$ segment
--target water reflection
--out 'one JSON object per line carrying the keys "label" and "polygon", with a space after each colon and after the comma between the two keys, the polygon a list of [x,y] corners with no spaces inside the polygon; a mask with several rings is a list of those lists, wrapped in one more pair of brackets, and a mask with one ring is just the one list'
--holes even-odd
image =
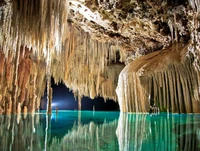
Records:
{"label": "water reflection", "polygon": [[140,114],[131,114],[107,112],[79,112],[73,111],[71,112],[59,112],[58,114],[54,113],[50,116],[46,116],[46,114],[10,115],[0,115],[0,150],[3,151],[23,151],[27,150],[38,151],[42,150],[55,151],[63,150],[64,151],[145,151],[149,150],[154,151],[169,151],[173,150],[184,151],[196,151],[200,150],[200,115],[172,115],[162,114],[158,115]]}
{"label": "water reflection", "polygon": [[200,150],[200,120],[199,122],[200,116],[198,115],[173,115],[161,114],[157,115],[141,114],[125,114],[121,113],[118,124],[117,133],[119,145],[119,151],[148,151],[146,150],[154,151],[170,151],[174,150],[181,151],[196,151]]}

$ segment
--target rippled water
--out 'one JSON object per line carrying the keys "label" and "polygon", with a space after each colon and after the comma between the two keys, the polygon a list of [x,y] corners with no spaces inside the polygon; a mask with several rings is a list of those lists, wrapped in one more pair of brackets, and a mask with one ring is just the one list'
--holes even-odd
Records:
{"label": "rippled water", "polygon": [[76,111],[59,111],[58,115],[54,112],[50,115],[47,116],[42,112],[34,114],[23,115],[0,115],[0,151],[25,151],[29,150],[34,151],[42,151],[46,150],[55,151],[171,151],[175,150],[180,151],[196,151],[200,150],[200,115],[172,114],[165,114],[163,113],[158,115],[140,114],[131,114],[115,112],[98,112],[84,111],[80,112]]}

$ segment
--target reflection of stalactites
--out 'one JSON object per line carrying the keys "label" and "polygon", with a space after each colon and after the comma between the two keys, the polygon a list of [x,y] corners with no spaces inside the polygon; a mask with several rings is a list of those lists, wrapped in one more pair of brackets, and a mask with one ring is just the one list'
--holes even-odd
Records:
{"label": "reflection of stalactites", "polygon": [[17,114],[17,123],[18,125],[21,119],[21,114]]}
{"label": "reflection of stalactites", "polygon": [[[43,141],[44,143],[44,132],[43,125],[40,124],[42,123],[37,123],[36,120],[36,116],[38,116],[40,114],[34,115],[29,114],[26,119],[21,118],[19,119],[18,115],[2,115],[0,118],[0,137],[1,137],[0,142],[1,146],[1,150],[44,150]],[[34,134],[35,131],[37,131],[39,135]],[[1,123],[1,118],[3,118],[3,120]],[[40,118],[42,116],[38,117]],[[3,131],[3,134],[1,134],[2,133]]]}
{"label": "reflection of stalactites", "polygon": [[32,121],[31,119],[32,127],[32,133],[35,133],[35,114],[31,114],[31,117]]}
{"label": "reflection of stalactites", "polygon": [[45,135],[45,141],[44,145],[46,145],[44,147],[45,151],[47,150],[47,147],[48,135],[49,121],[49,117],[47,116],[52,116],[47,114],[46,115],[46,122]]}
{"label": "reflection of stalactites", "polygon": [[[74,124],[73,128],[67,133],[59,143],[60,144],[56,146],[60,146],[63,150],[84,150],[85,148],[89,148],[90,150],[99,151],[103,148],[107,148],[109,143],[109,145],[111,145],[113,150],[119,150],[118,147],[116,140],[116,136],[115,133],[117,125],[117,121],[112,121],[114,122],[105,122],[102,124],[98,125],[92,122],[91,122],[88,124],[83,125],[81,124],[77,124],[79,125]],[[49,145],[50,148],[54,148],[53,143],[50,147]]]}
{"label": "reflection of stalactites", "polygon": [[93,137],[95,134],[95,128],[96,130],[94,122],[90,122],[89,127],[89,132],[91,137]]}
{"label": "reflection of stalactites", "polygon": [[7,130],[11,129],[10,128],[11,122],[11,115],[6,115],[6,122]]}
{"label": "reflection of stalactites", "polygon": [[123,151],[125,147],[124,144],[125,146],[125,135],[127,134],[124,133],[125,129],[125,124],[126,122],[125,117],[126,119],[126,114],[122,113],[120,113],[120,117],[118,122],[117,131],[116,129],[116,134],[118,138],[119,148],[120,151]]}
{"label": "reflection of stalactites", "polygon": [[149,124],[151,124],[147,122],[147,114],[132,114],[120,113],[120,116],[117,129],[116,132],[118,138],[119,148],[120,151],[131,150],[135,150],[140,151],[142,148],[143,143],[149,133]]}
{"label": "reflection of stalactites", "polygon": [[[129,114],[121,113],[120,116],[116,133],[118,138],[119,148],[120,151],[131,150],[137,151],[146,150],[190,150],[194,151],[198,150],[198,145],[194,145],[200,143],[199,142],[198,138],[199,136],[199,125],[195,122],[195,116],[190,115],[188,116],[169,116],[164,114],[160,116],[155,115],[143,114]],[[172,128],[171,125],[175,125]],[[192,143],[193,145],[187,145]]]}

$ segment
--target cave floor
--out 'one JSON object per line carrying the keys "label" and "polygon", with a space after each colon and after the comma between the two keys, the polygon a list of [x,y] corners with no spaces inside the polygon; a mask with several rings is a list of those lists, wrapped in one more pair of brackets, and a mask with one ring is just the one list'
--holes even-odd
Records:
{"label": "cave floor", "polygon": [[34,114],[0,115],[0,150],[3,151],[26,151],[24,150],[41,151],[45,150],[52,151],[115,151],[174,151],[172,150],[196,151],[200,150],[200,114],[168,114],[164,113],[156,114],[135,114],[115,112],[85,111],[79,111],[59,110],[57,113],[54,109],[51,115],[45,114],[45,111],[41,111]]}

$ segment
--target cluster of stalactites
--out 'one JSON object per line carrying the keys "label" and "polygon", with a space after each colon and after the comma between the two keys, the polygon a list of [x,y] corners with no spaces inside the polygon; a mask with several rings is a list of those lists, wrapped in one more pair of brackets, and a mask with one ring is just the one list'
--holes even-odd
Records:
{"label": "cluster of stalactites", "polygon": [[116,64],[117,60],[117,55],[118,49],[114,49],[113,44],[109,43],[102,43],[95,40],[92,40],[90,35],[82,30],[72,26],[70,28],[70,32],[66,35],[67,39],[67,43],[66,47],[56,59],[52,62],[51,67],[52,71],[51,72],[57,83],[62,79],[65,84],[71,89],[73,90],[74,94],[80,98],[84,95],[93,98],[99,95],[103,96],[104,98],[117,99],[116,95],[115,90],[117,83],[118,75],[124,66],[122,65]]}
{"label": "cluster of stalactites", "polygon": [[200,94],[198,89],[200,85],[199,80],[199,75],[193,68],[191,60],[187,60],[186,63],[179,65],[170,65],[168,70],[163,72],[157,73],[152,74],[151,77],[147,77],[141,78],[141,84],[145,88],[146,92],[146,98],[151,106],[155,105],[159,107],[160,110],[164,112],[181,113],[199,113],[200,111],[199,107],[200,103]]}
{"label": "cluster of stalactites", "polygon": [[65,34],[62,34],[67,32],[68,1],[58,0],[33,0],[35,1],[29,0],[26,1],[22,0],[17,0],[15,1],[6,1],[5,5],[2,6],[0,14],[0,26],[3,28],[0,28],[0,44],[6,57],[7,57],[10,51],[16,52],[21,46],[25,46],[33,50],[33,53],[37,54],[38,57],[44,56],[48,63],[51,58],[51,54],[60,52],[63,46],[63,42],[65,42]]}
{"label": "cluster of stalactites", "polygon": [[[55,78],[56,83],[62,80],[68,87],[74,91],[75,95],[79,95],[79,101],[83,95],[93,98],[99,95],[103,96],[104,98],[117,99],[115,91],[119,73],[123,67],[123,65],[116,65],[118,69],[114,70],[115,66],[108,66],[116,63],[117,53],[119,50],[110,43],[102,43],[95,40],[92,40],[90,35],[82,30],[75,27],[67,21],[68,13],[68,1],[58,0],[38,0],[34,1],[28,0],[29,1],[18,0],[16,1],[6,1],[1,9],[0,20],[0,24],[2,28],[0,28],[0,44],[3,54],[7,59],[12,53],[14,62],[14,68],[12,81],[13,81],[11,85],[15,86],[12,90],[15,94],[13,98],[16,105],[19,93],[22,93],[32,91],[27,88],[21,88],[17,85],[17,81],[23,77],[19,72],[20,70],[20,58],[25,61],[26,51],[30,51],[32,58],[28,59],[33,62],[29,65],[33,65],[35,61],[40,61],[44,63],[45,69],[36,73],[42,72],[47,80],[52,76]],[[37,75],[33,76],[34,81],[37,81]],[[37,85],[34,85],[34,95],[36,91]],[[48,85],[48,92],[50,92],[50,85]],[[40,65],[34,68],[40,69]],[[24,98],[19,100],[23,103]],[[78,106],[82,106],[80,102]],[[21,108],[24,104],[20,104]],[[3,93],[2,96],[6,96]]]}
{"label": "cluster of stalactites", "polygon": [[200,85],[200,76],[198,71],[196,71],[193,65],[194,61],[194,56],[190,53],[191,57],[186,57],[188,50],[188,46],[185,48],[175,46],[171,51],[158,52],[144,57],[136,60],[122,70],[119,77],[118,86],[117,90],[119,106],[121,111],[128,112],[150,112],[150,106],[157,106],[160,111],[178,113],[199,113],[200,111],[199,107],[200,103],[200,93],[199,89]]}
{"label": "cluster of stalactites", "polygon": [[[18,52],[17,57],[14,57],[14,52],[10,51],[8,57],[7,55],[7,59],[1,50],[0,53],[0,85],[1,83],[0,90],[0,113],[10,114],[11,113],[18,113],[25,112],[23,113],[31,112],[35,112],[38,108],[39,110],[41,97],[44,95],[45,86],[46,82],[46,76],[45,78],[46,73],[45,68],[46,70],[46,63],[40,60],[34,60],[32,53],[29,49],[21,47],[21,48]],[[24,53],[24,56],[21,54]]]}
{"label": "cluster of stalactites", "polygon": [[[0,41],[1,55],[4,60],[1,61],[1,67],[6,70],[1,72],[1,79],[6,79],[10,83],[0,82],[3,87],[0,93],[2,102],[1,100],[0,108],[2,112],[7,114],[12,113],[21,113],[21,108],[25,110],[24,112],[33,112],[39,108],[41,97],[45,89],[45,83],[46,75],[51,78],[51,61],[54,57],[61,54],[61,50],[65,47],[66,39],[65,35],[68,31],[68,24],[67,20],[68,12],[68,1],[58,0],[28,0],[26,1],[20,0],[14,1],[4,1],[0,9]],[[52,93],[50,86],[48,84],[48,92]],[[50,93],[49,94],[48,98],[52,98]],[[39,76],[41,76],[39,80]]]}

